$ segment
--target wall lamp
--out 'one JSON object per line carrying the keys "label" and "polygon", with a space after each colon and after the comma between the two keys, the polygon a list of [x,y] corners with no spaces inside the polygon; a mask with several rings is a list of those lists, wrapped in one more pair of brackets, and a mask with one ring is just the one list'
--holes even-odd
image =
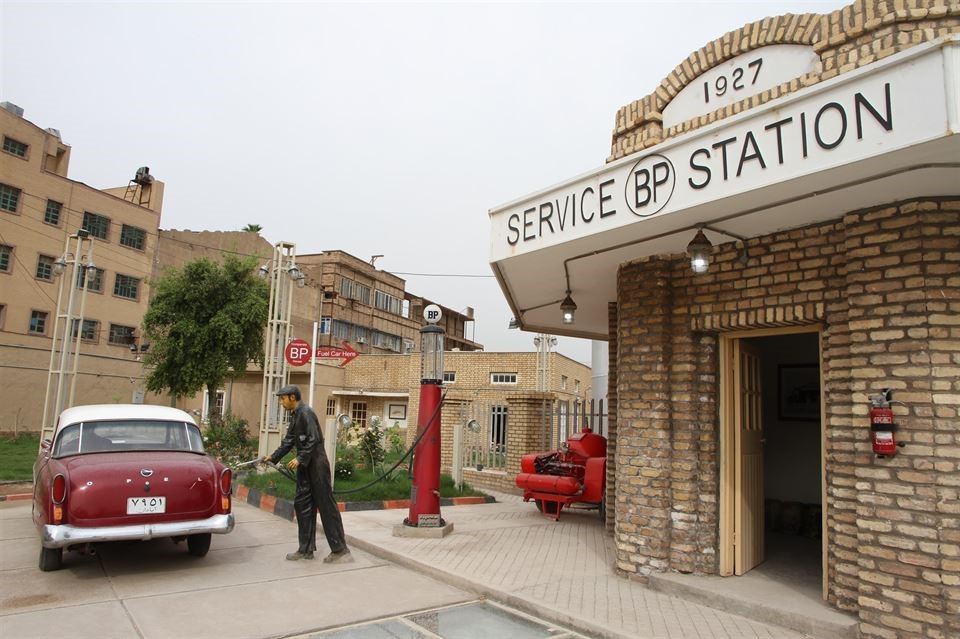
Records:
{"label": "wall lamp", "polygon": [[724,231],[713,228],[706,225],[699,225],[695,236],[687,246],[686,252],[690,259],[691,270],[696,274],[706,273],[709,269],[710,262],[713,245],[703,232],[705,228],[712,232],[730,237],[740,241],[742,246],[742,250],[738,258],[741,264],[746,264],[749,257],[745,242],[746,238]]}
{"label": "wall lamp", "polygon": [[519,329],[520,326],[519,322],[516,317],[511,317],[508,323],[508,329]]}
{"label": "wall lamp", "polygon": [[572,299],[570,290],[568,289],[564,298],[560,305],[562,316],[562,324],[569,325],[574,323],[577,306]]}

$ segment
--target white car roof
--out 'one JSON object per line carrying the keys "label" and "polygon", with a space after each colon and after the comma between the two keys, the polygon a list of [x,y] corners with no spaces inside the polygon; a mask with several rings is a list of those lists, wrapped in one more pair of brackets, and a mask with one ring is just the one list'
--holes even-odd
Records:
{"label": "white car roof", "polygon": [[102,404],[98,405],[87,405],[71,407],[62,412],[58,421],[57,431],[68,425],[80,422],[125,419],[135,419],[181,421],[197,424],[192,416],[182,410],[166,406],[138,404]]}

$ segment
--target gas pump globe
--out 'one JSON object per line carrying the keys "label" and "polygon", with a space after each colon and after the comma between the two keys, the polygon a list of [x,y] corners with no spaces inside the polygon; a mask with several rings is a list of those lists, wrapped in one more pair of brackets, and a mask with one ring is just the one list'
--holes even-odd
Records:
{"label": "gas pump globe", "polygon": [[447,527],[440,514],[441,412],[441,392],[443,373],[443,343],[444,329],[436,325],[441,319],[441,309],[435,305],[429,305],[424,309],[423,316],[427,323],[421,330],[421,381],[417,428],[418,441],[413,462],[413,478],[408,516],[404,519],[403,526],[421,529],[426,528],[452,530],[452,524]]}
{"label": "gas pump globe", "polygon": [[443,373],[444,328],[431,324],[423,327],[421,331],[421,383],[442,383]]}

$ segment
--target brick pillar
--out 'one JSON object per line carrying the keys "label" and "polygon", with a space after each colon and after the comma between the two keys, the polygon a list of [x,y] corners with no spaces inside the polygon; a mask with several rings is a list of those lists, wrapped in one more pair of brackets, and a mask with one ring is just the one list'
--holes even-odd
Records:
{"label": "brick pillar", "polygon": [[618,342],[617,329],[618,316],[616,303],[608,303],[608,367],[607,412],[607,463],[605,504],[607,505],[605,526],[608,533],[613,534],[615,525],[616,507],[616,484],[617,410],[617,346]]}
{"label": "brick pillar", "polygon": [[670,485],[671,463],[671,407],[669,371],[671,356],[670,320],[671,307],[670,262],[657,258],[651,258],[621,266],[618,274],[617,379],[616,521],[614,534],[617,548],[617,569],[629,574],[665,571],[669,565],[671,522]]}
{"label": "brick pillar", "polygon": [[520,460],[523,455],[542,451],[543,433],[548,426],[555,395],[549,392],[528,391],[507,394],[508,407],[506,472],[511,482],[520,471]]}

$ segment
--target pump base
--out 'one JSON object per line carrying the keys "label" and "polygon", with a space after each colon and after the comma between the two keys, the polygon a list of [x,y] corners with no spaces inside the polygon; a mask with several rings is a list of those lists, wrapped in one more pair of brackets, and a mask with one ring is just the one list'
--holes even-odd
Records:
{"label": "pump base", "polygon": [[445,525],[438,527],[414,527],[403,524],[399,524],[395,525],[392,532],[392,536],[397,537],[420,538],[442,538],[453,532],[454,526],[452,522],[446,522]]}

